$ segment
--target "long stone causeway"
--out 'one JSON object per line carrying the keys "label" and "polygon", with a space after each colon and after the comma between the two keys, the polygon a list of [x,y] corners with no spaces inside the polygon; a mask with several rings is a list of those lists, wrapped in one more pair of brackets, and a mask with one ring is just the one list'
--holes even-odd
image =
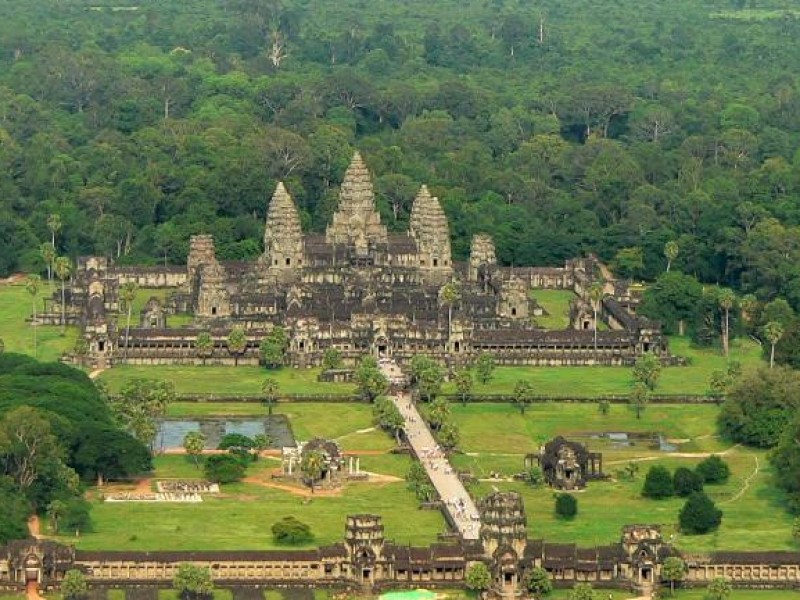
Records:
{"label": "long stone causeway", "polygon": [[[451,523],[464,540],[478,540],[480,530],[480,518],[478,509],[427,426],[408,393],[400,392],[390,398],[398,408],[405,421],[405,434],[414,453],[425,469],[442,502],[442,506]],[[399,369],[393,362],[381,365],[384,373],[390,381],[399,374]]]}

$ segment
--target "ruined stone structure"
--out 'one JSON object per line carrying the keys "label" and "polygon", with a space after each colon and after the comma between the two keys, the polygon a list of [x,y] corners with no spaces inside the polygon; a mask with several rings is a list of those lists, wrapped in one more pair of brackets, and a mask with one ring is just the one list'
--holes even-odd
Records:
{"label": "ruined stone structure", "polygon": [[589,452],[581,443],[568,441],[560,436],[541,446],[538,454],[526,456],[525,465],[526,469],[531,467],[535,464],[541,468],[545,481],[553,488],[567,491],[586,487],[587,482],[593,479],[602,479],[604,476],[602,472],[602,453]]}
{"label": "ruined stone structure", "polygon": [[[89,365],[110,366],[120,363],[147,364],[257,364],[260,342],[276,325],[287,331],[286,363],[299,367],[320,365],[326,349],[339,349],[347,367],[366,353],[393,358],[402,365],[421,352],[449,364],[462,364],[482,352],[492,352],[499,364],[560,365],[629,365],[645,351],[667,356],[666,342],[657,325],[634,315],[630,303],[607,298],[600,313],[610,327],[594,336],[590,322],[585,322],[588,286],[597,276],[592,258],[568,261],[563,268],[499,267],[493,240],[485,234],[474,235],[467,263],[453,261],[448,222],[439,200],[423,185],[413,203],[408,232],[389,232],[376,209],[371,176],[359,153],[355,155],[341,185],[338,207],[324,234],[303,232],[298,212],[289,190],[280,182],[268,204],[262,255],[251,263],[219,261],[211,235],[192,236],[185,270],[165,267],[137,268],[112,266],[103,258],[92,257],[80,259],[68,298],[68,320],[81,325],[89,352],[74,358]],[[130,282],[174,290],[164,307],[149,303],[138,325],[132,326],[124,348],[113,318],[119,311],[119,286]],[[530,293],[539,287],[575,291],[573,327],[558,332],[537,328],[534,318],[542,313]],[[245,329],[248,345],[234,356],[226,345],[227,336],[235,326]],[[193,314],[191,326],[168,327],[169,315],[176,312]],[[212,349],[195,347],[199,331],[209,331],[215,344]],[[60,319],[56,294],[42,319]],[[458,286],[456,298],[446,298],[441,289],[452,281]]]}
{"label": "ruined stone structure", "polygon": [[[535,567],[545,568],[556,587],[571,587],[577,582],[589,582],[596,588],[628,587],[646,592],[660,584],[663,560],[679,553],[663,541],[659,528],[651,525],[626,525],[618,543],[581,549],[572,544],[554,544],[528,538],[524,507],[519,494],[498,492],[481,501],[482,525],[480,539],[419,547],[401,546],[386,539],[380,515],[360,514],[347,517],[343,542],[310,550],[191,552],[82,551],[47,540],[19,540],[0,547],[0,590],[21,591],[31,580],[44,590],[57,588],[68,569],[80,569],[92,587],[169,586],[179,564],[189,562],[209,568],[216,585],[328,587],[358,591],[424,587],[463,588],[467,572],[474,563],[487,563],[492,574],[492,594],[500,598],[521,598],[526,574]],[[703,585],[715,577],[724,577],[737,586],[763,588],[792,588],[800,585],[800,552],[719,552],[700,555],[681,555],[687,564],[686,585]]]}

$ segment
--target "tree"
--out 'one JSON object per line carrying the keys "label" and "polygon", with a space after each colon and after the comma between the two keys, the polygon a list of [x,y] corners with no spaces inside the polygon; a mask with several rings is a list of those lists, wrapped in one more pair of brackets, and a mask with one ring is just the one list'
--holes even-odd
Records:
{"label": "tree", "polygon": [[302,545],[310,543],[313,539],[313,535],[309,526],[292,516],[287,516],[272,525],[271,530],[274,540],[277,544],[284,545]]}
{"label": "tree", "polygon": [[703,483],[714,484],[721,484],[727,482],[730,476],[730,468],[720,456],[716,455],[711,455],[699,463],[696,467],[695,472],[701,478]]}
{"label": "tree", "polygon": [[441,368],[434,360],[427,356],[420,354],[413,357],[411,361],[411,377],[414,384],[420,397],[430,402],[440,393],[444,378],[444,374]]}
{"label": "tree", "polygon": [[595,361],[597,357],[597,339],[598,317],[598,312],[604,293],[604,285],[602,281],[596,281],[589,287],[588,294],[590,300],[593,312],[593,342]]}
{"label": "tree", "polygon": [[685,334],[685,324],[693,322],[697,314],[698,306],[703,295],[703,288],[701,284],[695,277],[674,271],[660,275],[655,282],[648,286],[643,294],[638,313],[661,322],[663,330],[667,333]]}
{"label": "tree", "polygon": [[374,404],[373,411],[374,420],[377,426],[393,435],[397,444],[400,445],[400,435],[404,429],[405,423],[402,415],[393,401],[388,398],[382,397],[376,400]]}
{"label": "tree", "polygon": [[762,448],[771,448],[779,442],[782,431],[800,406],[800,373],[781,367],[770,369],[761,369],[743,374],[731,389],[723,405],[718,418],[721,433],[732,441]]}
{"label": "tree", "polygon": [[0,471],[9,477],[22,493],[27,493],[53,461],[60,464],[64,453],[54,433],[46,412],[30,406],[20,406],[5,413],[0,420]]}
{"label": "tree", "polygon": [[284,365],[286,350],[288,346],[288,338],[285,329],[279,326],[274,326],[261,342],[259,347],[261,358],[268,369],[275,369]]}
{"label": "tree", "polygon": [[458,284],[454,281],[450,281],[443,286],[440,291],[440,301],[448,308],[448,337],[452,336],[452,316],[453,308],[459,301],[461,297],[461,292]]}
{"label": "tree", "polygon": [[257,458],[273,444],[273,440],[270,435],[264,434],[256,434],[253,438],[253,449]]}
{"label": "tree", "polygon": [[62,221],[60,215],[53,213],[47,217],[47,226],[51,233],[51,245],[54,251],[56,247],[55,240],[56,233],[62,228]]}
{"label": "tree", "polygon": [[427,412],[427,420],[433,431],[440,431],[445,424],[448,423],[451,417],[451,411],[449,401],[445,398],[437,398],[430,403]]}
{"label": "tree", "polygon": [[553,590],[553,583],[547,570],[541,567],[534,567],[526,573],[525,584],[528,591],[537,599],[550,594]]}
{"label": "tree", "polygon": [[65,330],[66,322],[65,311],[66,313],[65,294],[65,282],[72,272],[72,264],[68,257],[60,256],[54,260],[54,270],[56,275],[61,281],[61,315],[62,334]]}
{"label": "tree", "polygon": [[529,470],[527,474],[527,479],[532,487],[539,487],[543,485],[545,480],[543,471],[539,466],[533,465]]}
{"label": "tree", "polygon": [[205,445],[206,439],[205,435],[198,431],[192,431],[187,433],[183,440],[183,447],[186,452],[192,459],[195,464],[196,468],[199,468],[199,460],[202,455]]}
{"label": "tree", "polygon": [[520,414],[524,416],[527,405],[532,402],[533,390],[533,386],[529,381],[523,380],[518,380],[515,385],[513,392],[512,399],[513,403],[516,404],[520,411]]}
{"label": "tree", "polygon": [[668,469],[660,465],[651,466],[646,475],[642,492],[642,496],[653,499],[662,499],[670,497],[674,495],[673,479]]}
{"label": "tree", "polygon": [[261,391],[264,396],[264,402],[267,406],[268,410],[268,415],[272,415],[274,405],[279,394],[280,386],[279,382],[273,378],[266,378],[262,383]]}
{"label": "tree", "polygon": [[723,578],[719,577],[712,580],[707,588],[705,596],[707,600],[727,600],[732,593],[732,587],[729,581]]}
{"label": "tree", "polygon": [[195,342],[195,350],[202,359],[204,365],[207,358],[213,354],[214,346],[214,341],[209,331],[200,331],[197,336]]}
{"label": "tree", "polygon": [[385,393],[389,387],[389,382],[379,368],[376,360],[370,356],[363,356],[359,363],[354,374],[354,378],[358,390],[361,396],[367,401],[372,402],[379,396]]}
{"label": "tree", "polygon": [[41,279],[38,275],[33,274],[28,276],[26,279],[26,291],[31,295],[32,301],[32,323],[34,346],[34,357],[38,357],[37,334],[37,304],[36,300],[40,289]]}
{"label": "tree", "polygon": [[204,468],[204,475],[207,480],[220,484],[233,483],[239,481],[244,477],[246,468],[240,459],[231,454],[216,454],[207,457]]}
{"label": "tree", "polygon": [[670,584],[671,595],[674,595],[675,583],[682,581],[685,576],[687,569],[685,562],[679,557],[675,556],[671,556],[666,558],[662,566],[661,576],[663,581],[668,581]]}
{"label": "tree", "polygon": [[322,477],[325,467],[325,460],[323,455],[320,451],[314,450],[303,453],[300,469],[313,494],[314,492],[314,483]]}
{"label": "tree", "polygon": [[40,245],[39,250],[40,255],[46,266],[47,271],[48,285],[52,284],[52,273],[53,265],[56,255],[55,249],[52,244],[45,242]]}
{"label": "tree", "polygon": [[572,519],[577,515],[578,509],[578,501],[573,495],[566,493],[561,493],[555,495],[555,511],[557,516],[563,519]]}
{"label": "tree", "polygon": [[467,588],[476,591],[486,591],[491,585],[492,578],[491,573],[487,565],[481,562],[476,562],[469,567],[466,573],[465,579]]}
{"label": "tree", "polygon": [[692,492],[702,491],[705,480],[701,474],[686,467],[678,467],[673,474],[673,486],[675,494],[682,497],[688,497]]}
{"label": "tree", "polygon": [[718,528],[721,523],[723,514],[716,506],[714,502],[703,492],[695,492],[690,495],[679,514],[679,522],[681,530],[690,534],[703,534]]}
{"label": "tree", "polygon": [[447,421],[436,434],[437,440],[444,450],[449,452],[456,448],[460,441],[460,432],[456,424],[451,421]]}
{"label": "tree", "polygon": [[213,599],[214,585],[209,567],[202,567],[188,563],[182,563],[177,567],[173,580],[173,586],[181,600],[209,600]]}
{"label": "tree", "polygon": [[234,356],[235,362],[235,366],[238,366],[238,358],[246,351],[248,339],[244,330],[241,326],[234,326],[231,330],[226,341],[228,351]]}
{"label": "tree", "polygon": [[47,507],[47,516],[50,523],[50,526],[54,534],[58,534],[60,530],[61,519],[67,509],[65,502],[59,499],[55,499],[49,503]]}
{"label": "tree", "polygon": [[487,352],[481,352],[475,362],[475,367],[478,378],[481,383],[485,385],[491,380],[495,369],[495,361],[493,355]]}
{"label": "tree", "polygon": [[88,596],[88,585],[84,575],[81,571],[74,569],[70,569],[65,573],[60,586],[62,597],[66,600],[85,600]]}
{"label": "tree", "polygon": [[667,259],[666,272],[669,272],[673,261],[676,259],[679,253],[679,246],[677,242],[673,240],[671,240],[665,243],[664,250],[664,255]]}
{"label": "tree", "polygon": [[174,384],[165,381],[137,378],[128,381],[123,387],[119,394],[110,399],[111,408],[120,423],[136,438],[152,449],[157,433],[157,419],[165,415],[167,408],[176,398]]}
{"label": "tree", "polygon": [[630,405],[634,408],[637,420],[641,418],[641,413],[649,402],[650,396],[650,391],[647,386],[641,383],[636,383],[630,391],[628,400]]}
{"label": "tree", "polygon": [[800,517],[794,517],[792,524],[792,537],[796,542],[800,541]]}
{"label": "tree", "polygon": [[460,398],[461,398],[462,405],[466,405],[468,399],[471,393],[473,386],[473,379],[471,373],[465,369],[456,371],[454,378],[454,382]]}
{"label": "tree", "polygon": [[651,392],[655,390],[657,383],[662,371],[662,367],[661,362],[657,356],[651,353],[647,352],[637,359],[632,371],[633,382],[643,384]]}
{"label": "tree", "polygon": [[577,583],[569,595],[569,600],[596,600],[596,594],[591,584],[585,583]]}
{"label": "tree", "polygon": [[129,347],[129,340],[130,324],[133,305],[138,291],[138,284],[134,281],[128,281],[122,285],[119,292],[119,296],[125,311],[126,311],[126,328],[125,341],[126,355]]}
{"label": "tree", "polygon": [[326,350],[323,357],[322,367],[323,371],[328,370],[336,370],[342,368],[343,362],[341,352],[335,348],[331,347]]}
{"label": "tree", "polygon": [[733,291],[724,287],[718,294],[718,300],[720,307],[723,311],[722,335],[723,351],[726,358],[728,357],[729,353],[730,314],[730,310],[735,306],[736,301],[736,297]]}
{"label": "tree", "polygon": [[784,333],[784,327],[778,321],[770,321],[763,326],[763,335],[770,345],[770,359],[769,364],[771,370],[774,366],[775,356],[775,349],[776,345],[781,339]]}

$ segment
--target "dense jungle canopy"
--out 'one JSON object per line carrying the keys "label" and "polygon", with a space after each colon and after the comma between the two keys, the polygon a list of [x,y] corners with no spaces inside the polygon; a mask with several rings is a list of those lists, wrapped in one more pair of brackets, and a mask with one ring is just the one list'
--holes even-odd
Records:
{"label": "dense jungle canopy", "polygon": [[442,201],[450,220],[455,252],[463,259],[472,233],[483,230],[495,236],[500,260],[507,264],[555,264],[590,250],[615,263],[623,274],[651,279],[666,269],[665,242],[678,242],[675,269],[768,299],[780,294],[800,308],[799,139],[800,10],[787,0],[536,0],[191,0],[38,1],[0,6],[0,274],[44,268],[38,246],[52,238],[47,216],[57,213],[62,224],[55,234],[58,255],[103,254],[123,263],[184,261],[190,234],[213,232],[222,259],[248,259],[258,255],[267,200],[281,179],[300,205],[306,229],[322,230],[336,205],[336,189],[354,149],[359,148],[375,175],[379,206],[390,229],[405,229],[413,195],[424,181]]}

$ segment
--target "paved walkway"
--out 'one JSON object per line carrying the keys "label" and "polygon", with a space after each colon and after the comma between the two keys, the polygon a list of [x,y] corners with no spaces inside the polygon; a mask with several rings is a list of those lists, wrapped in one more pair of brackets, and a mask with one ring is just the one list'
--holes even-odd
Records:
{"label": "paved walkway", "polygon": [[[441,449],[435,441],[431,433],[408,394],[399,392],[398,395],[390,397],[398,408],[405,421],[405,432],[413,451],[424,467],[442,502],[444,510],[448,513],[463,539],[470,540],[478,540],[480,527],[479,511]],[[400,369],[393,363],[385,363],[380,366],[384,373],[390,380],[398,375]]]}

